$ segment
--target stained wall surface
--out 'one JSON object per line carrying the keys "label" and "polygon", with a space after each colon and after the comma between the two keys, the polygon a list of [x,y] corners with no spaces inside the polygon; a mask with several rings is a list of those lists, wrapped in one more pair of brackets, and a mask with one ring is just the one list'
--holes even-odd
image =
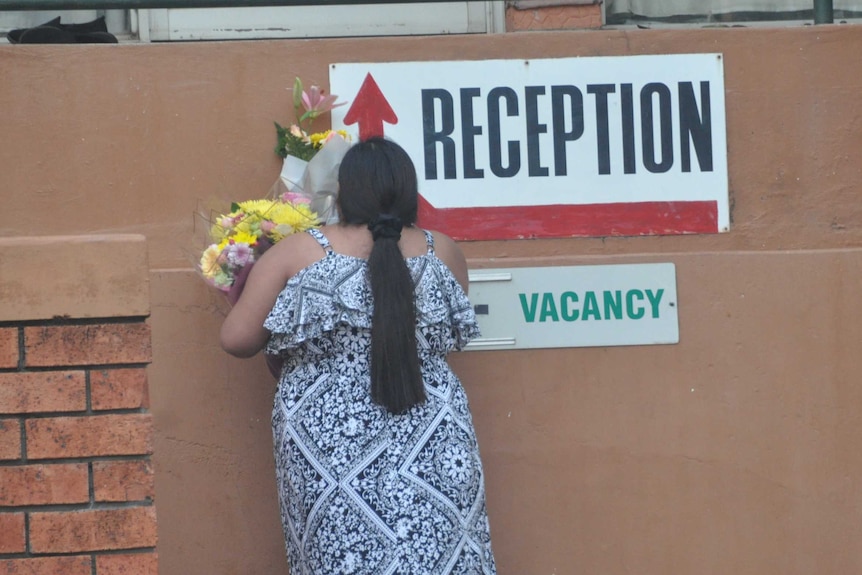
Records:
{"label": "stained wall surface", "polygon": [[[831,574],[862,572],[862,458],[858,430],[862,425],[862,286],[861,117],[860,111],[862,28],[837,25],[799,28],[550,32],[460,37],[310,40],[102,46],[0,46],[0,191],[0,236],[141,233],[149,245],[153,362],[148,371],[153,417],[161,574],[286,573],[274,488],[269,415],[274,385],[259,358],[243,361],[228,357],[218,348],[217,331],[227,305],[192,273],[193,213],[199,201],[263,195],[278,175],[272,121],[291,121],[289,84],[296,76],[326,86],[329,63],[723,52],[724,58],[732,225],[727,234],[677,237],[580,238],[462,243],[472,268],[660,261],[676,263],[681,343],[661,346],[462,353],[451,360],[468,390],[485,462],[489,511],[500,574]],[[19,273],[47,273],[29,268],[24,260]]]}

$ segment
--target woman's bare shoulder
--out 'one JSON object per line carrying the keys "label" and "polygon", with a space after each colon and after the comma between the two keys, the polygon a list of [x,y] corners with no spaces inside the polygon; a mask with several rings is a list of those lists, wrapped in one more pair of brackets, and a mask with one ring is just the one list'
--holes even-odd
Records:
{"label": "woman's bare shoulder", "polygon": [[434,239],[434,251],[437,256],[450,270],[466,292],[468,288],[468,271],[465,257],[461,249],[455,241],[447,235],[441,232],[430,229]]}
{"label": "woman's bare shoulder", "polygon": [[267,265],[277,266],[283,269],[287,276],[291,277],[304,268],[320,259],[325,253],[314,237],[307,233],[296,233],[285,237],[268,250],[261,262],[266,261]]}

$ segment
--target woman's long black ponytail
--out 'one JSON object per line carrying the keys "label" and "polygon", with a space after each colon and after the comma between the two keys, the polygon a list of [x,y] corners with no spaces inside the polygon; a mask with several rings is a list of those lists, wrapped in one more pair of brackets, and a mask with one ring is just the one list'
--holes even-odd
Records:
{"label": "woman's long black ponytail", "polygon": [[371,399],[393,413],[401,413],[426,400],[417,350],[414,286],[412,277],[398,245],[402,228],[414,225],[417,216],[418,196],[416,172],[410,156],[396,143],[380,137],[373,137],[354,145],[343,158],[339,172],[339,203],[342,223],[368,226],[374,240],[368,263],[369,279],[374,303],[371,340]]}

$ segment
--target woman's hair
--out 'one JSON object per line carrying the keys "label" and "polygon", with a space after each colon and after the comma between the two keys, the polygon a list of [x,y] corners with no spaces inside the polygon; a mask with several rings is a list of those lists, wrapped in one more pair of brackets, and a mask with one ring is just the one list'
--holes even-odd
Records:
{"label": "woman's hair", "polygon": [[371,350],[371,399],[393,413],[401,413],[426,399],[417,351],[416,330],[416,317],[413,280],[398,245],[402,226],[412,226],[416,221],[418,205],[417,179],[414,164],[404,149],[392,141],[379,137],[372,137],[354,145],[345,155],[339,169],[339,204],[341,221],[346,224],[367,225],[372,232],[374,242],[368,261],[369,279],[374,303],[372,321]]}

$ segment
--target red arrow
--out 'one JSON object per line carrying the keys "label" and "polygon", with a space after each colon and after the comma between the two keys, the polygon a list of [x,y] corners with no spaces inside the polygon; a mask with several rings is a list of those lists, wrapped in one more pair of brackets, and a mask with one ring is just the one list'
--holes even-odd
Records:
{"label": "red arrow", "polygon": [[373,136],[384,136],[383,122],[391,124],[397,124],[398,120],[397,116],[370,73],[368,73],[363,82],[344,118],[344,125],[351,125],[358,122],[360,141]]}

